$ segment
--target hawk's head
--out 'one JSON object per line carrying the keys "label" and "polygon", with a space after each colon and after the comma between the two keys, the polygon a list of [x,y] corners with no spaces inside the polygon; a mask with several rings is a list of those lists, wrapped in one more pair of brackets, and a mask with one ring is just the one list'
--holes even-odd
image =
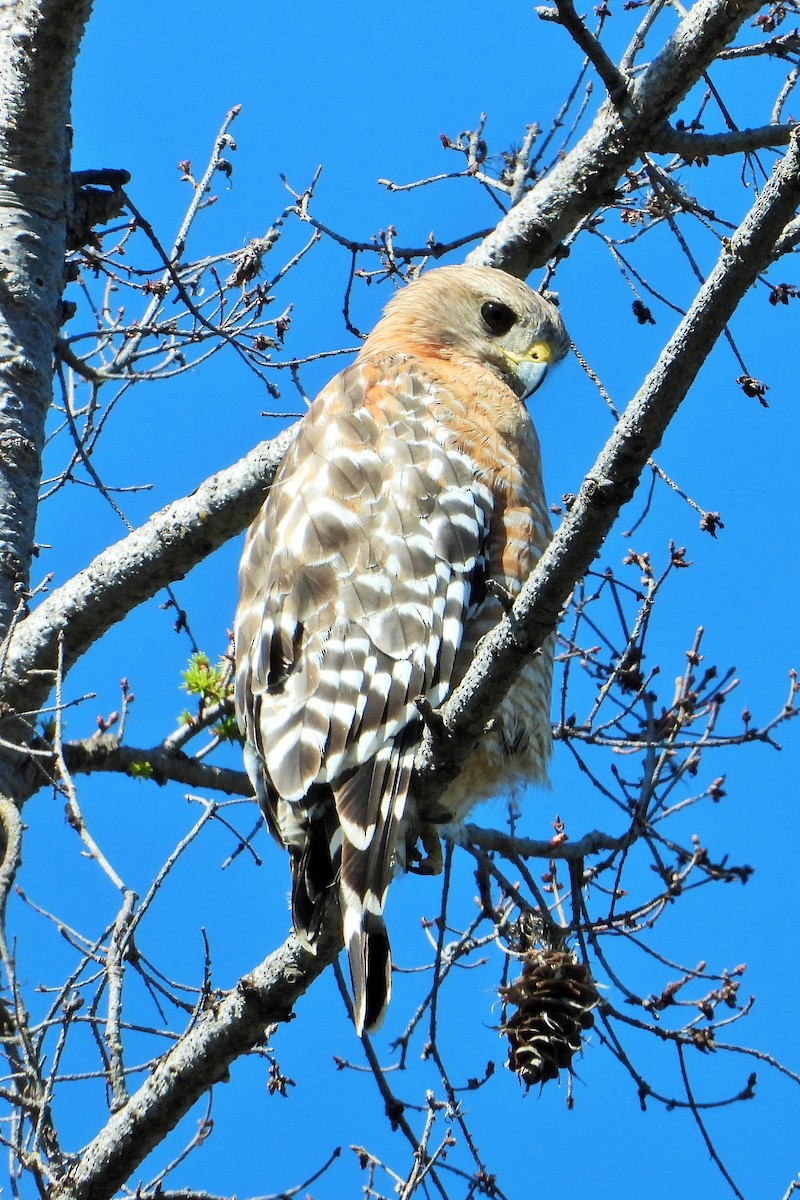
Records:
{"label": "hawk's head", "polygon": [[383,317],[365,342],[360,355],[418,350],[425,355],[452,360],[471,361],[487,365],[523,399],[532,394],[542,381],[549,367],[565,357],[570,341],[558,309],[518,279],[498,269],[468,266],[449,266],[432,270],[394,295],[386,307]]}

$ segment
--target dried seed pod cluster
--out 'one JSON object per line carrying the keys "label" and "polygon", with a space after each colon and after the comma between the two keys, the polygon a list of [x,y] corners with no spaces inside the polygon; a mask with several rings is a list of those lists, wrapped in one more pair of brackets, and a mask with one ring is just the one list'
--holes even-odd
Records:
{"label": "dried seed pod cluster", "polygon": [[510,985],[500,989],[501,998],[512,1012],[499,1031],[510,1040],[509,1065],[527,1088],[557,1078],[560,1070],[571,1068],[573,1056],[582,1048],[582,1031],[592,1027],[594,1020],[592,1011],[599,999],[596,987],[587,967],[566,950],[532,950],[527,953],[521,976]]}

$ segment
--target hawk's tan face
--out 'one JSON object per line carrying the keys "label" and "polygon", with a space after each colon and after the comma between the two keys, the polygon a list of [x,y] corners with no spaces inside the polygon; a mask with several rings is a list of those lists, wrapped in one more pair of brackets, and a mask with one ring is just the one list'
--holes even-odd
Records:
{"label": "hawk's tan face", "polygon": [[388,304],[382,319],[366,341],[359,357],[378,352],[409,351],[417,347],[428,356],[486,364],[523,399],[538,388],[549,367],[565,357],[570,342],[558,310],[518,279],[499,270],[482,267],[458,266],[435,269],[396,294]]}

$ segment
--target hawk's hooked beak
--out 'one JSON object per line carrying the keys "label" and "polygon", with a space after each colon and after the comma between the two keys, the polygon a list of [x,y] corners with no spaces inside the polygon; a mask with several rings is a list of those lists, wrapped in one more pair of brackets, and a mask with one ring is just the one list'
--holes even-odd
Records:
{"label": "hawk's hooked beak", "polygon": [[506,350],[505,353],[513,372],[519,380],[523,387],[522,399],[526,400],[534,393],[541,384],[553,359],[553,354],[550,345],[544,341],[538,341],[533,343],[523,355],[517,356]]}

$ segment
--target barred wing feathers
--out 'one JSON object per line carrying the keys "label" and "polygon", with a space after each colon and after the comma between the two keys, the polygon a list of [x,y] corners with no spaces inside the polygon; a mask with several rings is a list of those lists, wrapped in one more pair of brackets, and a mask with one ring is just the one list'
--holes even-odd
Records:
{"label": "barred wing feathers", "polygon": [[340,878],[340,894],[359,1028],[375,1026],[388,1002],[390,957],[382,915],[421,726],[414,700],[423,694],[435,707],[447,696],[465,624],[483,593],[486,544],[494,506],[489,488],[477,480],[473,460],[457,448],[452,432],[434,414],[448,399],[415,357],[387,357],[360,361],[337,376],[312,405],[249,534],[240,572],[240,600],[236,624],[237,706],[249,746],[246,761],[270,827],[290,850],[293,876],[293,917],[299,935],[314,944],[327,890]]}

